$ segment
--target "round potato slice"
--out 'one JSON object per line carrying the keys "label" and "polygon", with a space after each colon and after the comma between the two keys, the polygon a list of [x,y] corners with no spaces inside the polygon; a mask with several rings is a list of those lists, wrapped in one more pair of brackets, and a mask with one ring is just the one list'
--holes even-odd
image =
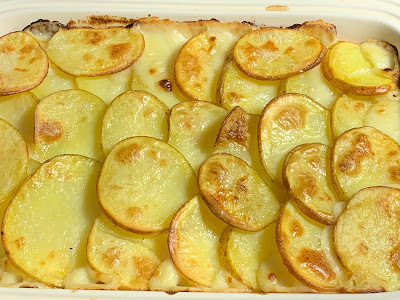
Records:
{"label": "round potato slice", "polygon": [[355,194],[350,200],[345,210],[339,217],[335,226],[334,235],[335,246],[337,254],[341,261],[350,271],[355,273],[371,287],[382,288],[387,291],[396,290],[400,289],[400,271],[399,266],[400,248],[399,240],[400,222],[399,218],[400,204],[400,189],[385,187],[371,187],[362,190]]}
{"label": "round potato slice", "polygon": [[337,140],[332,151],[332,177],[334,185],[339,193],[346,199],[350,199],[355,193],[364,188],[372,186],[385,186],[400,187],[400,146],[391,138],[380,131],[372,127],[362,127],[349,130],[342,134]]}
{"label": "round potato slice", "polygon": [[317,20],[313,21],[307,21],[302,24],[299,28],[299,30],[303,32],[313,36],[319,39],[324,45],[327,48],[336,43],[338,39],[337,36],[336,26],[332,24],[324,22],[325,21],[320,20]]}
{"label": "round potato slice", "polygon": [[35,38],[28,34],[23,32],[15,32],[5,35],[0,38],[0,95],[8,95],[32,89],[41,83],[47,75],[49,63],[46,53],[44,52]]}
{"label": "round potato slice", "polygon": [[287,186],[294,200],[303,213],[315,220],[325,224],[333,224],[337,216],[335,209],[341,203],[336,194],[331,179],[330,161],[331,153],[331,149],[327,146],[322,144],[314,143],[312,144],[305,144],[294,148],[286,157],[283,169],[283,177],[285,185]]}
{"label": "round potato slice", "polygon": [[126,230],[138,233],[145,233],[160,232],[167,229],[174,213],[187,201],[197,194],[196,180],[194,172],[182,154],[165,142],[149,137],[132,137],[119,142],[111,151],[104,163],[98,181],[98,194],[100,206],[105,214],[115,223]]}
{"label": "round potato slice", "polygon": [[0,164],[0,205],[12,195],[25,178],[29,159],[29,155],[27,146],[24,140],[18,131],[10,124],[2,119],[0,119],[0,151],[1,155]]}
{"label": "round potato slice", "polygon": [[49,57],[60,69],[68,74],[75,76],[100,76],[115,73],[129,67],[139,58],[143,51],[144,47],[144,39],[142,33],[135,28],[115,28],[95,29],[84,28],[66,29],[62,28],[51,37],[46,50]]}
{"label": "round potato slice", "polygon": [[167,139],[168,131],[168,119],[169,111],[167,106],[153,95],[144,91],[129,91],[118,96],[110,105],[107,109],[102,122],[102,149],[107,155],[115,145],[120,141],[126,138],[136,136],[147,136],[157,138],[164,141]]}
{"label": "round potato slice", "polygon": [[300,144],[309,143],[320,143],[331,146],[330,125],[330,116],[329,111],[307,96],[300,94],[284,94],[271,101],[265,108],[260,118],[258,134],[260,156],[264,167],[273,180],[278,184],[282,184],[282,168],[285,157],[289,151]]}
{"label": "round potato slice", "polygon": [[297,30],[286,29],[282,28],[263,28],[251,32],[241,37],[234,46],[233,55],[235,62],[239,69],[249,76],[257,79],[272,80],[284,79],[308,70],[319,64],[326,53],[326,49],[319,39]]}
{"label": "round potato slice", "polygon": [[272,192],[270,188],[257,172],[244,161],[239,158],[229,154],[217,153],[212,156],[203,162],[199,169],[198,176],[198,185],[201,194],[206,203],[214,214],[223,221],[235,227],[249,231],[259,231],[275,220],[278,214],[279,207],[279,203]]}
{"label": "round potato slice", "polygon": [[53,158],[42,165],[19,189],[6,210],[2,227],[2,239],[7,255],[16,266],[32,277],[49,286],[63,287],[63,281],[66,274],[86,263],[86,241],[91,225],[100,211],[96,200],[96,182],[100,167],[99,163],[89,158],[77,155],[65,155]]}

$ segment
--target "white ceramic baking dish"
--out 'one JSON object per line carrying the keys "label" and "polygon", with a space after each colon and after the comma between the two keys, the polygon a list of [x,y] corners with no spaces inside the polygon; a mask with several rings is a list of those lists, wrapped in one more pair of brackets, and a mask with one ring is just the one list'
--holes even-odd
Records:
{"label": "white ceramic baking dish", "polygon": [[[179,0],[171,1],[121,0],[117,2],[106,0],[93,1],[89,0],[52,1],[28,0],[2,0],[0,4],[0,35],[19,30],[37,19],[46,19],[55,20],[66,23],[71,19],[83,19],[90,15],[107,15],[134,18],[145,17],[149,15],[176,20],[193,20],[214,18],[224,21],[248,21],[273,26],[287,26],[312,20],[321,19],[336,25],[339,37],[347,40],[360,41],[369,38],[374,38],[387,41],[400,49],[400,0],[390,0],[278,0],[232,0],[228,1],[220,0]],[[353,299],[357,300],[380,299],[391,300],[400,299],[400,291],[380,294],[358,294],[354,295],[338,294],[227,294],[193,293],[183,292],[172,295],[162,292],[112,291],[94,291],[47,289],[28,289],[0,288],[0,300],[13,299],[17,300],[28,299],[126,299],[130,298],[137,299],[221,299],[232,300],[255,299],[305,299],[340,300]]]}

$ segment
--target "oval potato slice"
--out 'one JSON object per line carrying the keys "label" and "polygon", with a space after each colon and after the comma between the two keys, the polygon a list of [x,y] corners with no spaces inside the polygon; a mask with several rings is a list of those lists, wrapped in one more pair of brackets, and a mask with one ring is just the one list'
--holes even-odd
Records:
{"label": "oval potato slice", "polygon": [[319,39],[297,30],[286,29],[282,28],[262,28],[251,32],[242,36],[235,45],[233,51],[233,55],[235,62],[239,69],[247,75],[256,79],[269,80],[273,80],[284,79],[308,70],[319,64],[326,53],[326,49]]}
{"label": "oval potato slice", "polygon": [[199,169],[198,176],[198,184],[201,195],[212,212],[223,221],[233,226],[244,230],[253,231],[259,231],[275,220],[280,206],[278,201],[267,184],[254,169],[249,166],[246,162],[239,158],[229,154],[217,153],[212,156],[203,162]]}
{"label": "oval potato slice", "polygon": [[42,165],[19,189],[10,203],[5,213],[2,226],[2,239],[7,255],[16,266],[32,277],[49,286],[63,287],[63,281],[66,274],[86,263],[85,247],[90,228],[99,211],[95,190],[97,177],[100,170],[100,164],[92,159],[77,155],[64,155],[53,158]]}
{"label": "oval potato slice", "polygon": [[117,225],[129,231],[139,233],[156,233],[167,229],[174,213],[187,201],[197,194],[196,178],[192,169],[181,153],[163,141],[148,137],[132,137],[119,142],[111,151],[104,163],[99,177],[97,190],[100,205],[104,213]]}
{"label": "oval potato slice", "polygon": [[85,91],[79,90],[67,90],[54,93],[43,99],[37,106],[35,114],[34,153],[34,158],[40,162],[42,162],[54,156],[62,154],[80,154],[100,161],[104,161],[104,155],[100,147],[101,139],[101,122],[107,106],[101,99],[94,95]]}
{"label": "oval potato slice", "polygon": [[35,87],[41,83],[47,75],[49,63],[46,53],[44,52],[35,38],[28,34],[23,32],[14,32],[9,34],[5,35],[0,38],[0,96],[7,95],[29,90]]}
{"label": "oval potato slice", "polygon": [[280,185],[282,182],[282,168],[285,156],[292,149],[300,144],[317,142],[331,146],[330,127],[330,116],[329,111],[310,98],[305,95],[299,94],[284,94],[271,101],[265,108],[260,118],[258,134],[260,156],[264,167],[273,180]]}
{"label": "oval potato slice", "polygon": [[385,186],[400,187],[400,146],[393,139],[372,127],[362,127],[349,130],[344,133],[339,137],[334,145],[332,152],[332,177],[334,185],[338,192],[346,199],[350,199],[355,193],[364,188],[372,186]]}
{"label": "oval potato slice", "polygon": [[400,190],[395,188],[385,187],[371,187],[362,190],[355,194],[350,200],[345,210],[339,217],[335,226],[334,234],[335,248],[340,261],[352,272],[368,283],[371,288],[382,289],[389,291],[400,289],[400,271],[399,266],[400,248],[399,240],[400,222],[398,217],[400,209]]}
{"label": "oval potato slice", "polygon": [[161,140],[166,141],[168,134],[169,124],[169,111],[167,106],[153,95],[144,91],[129,91],[120,95],[112,101],[110,105],[107,109],[103,119],[101,136],[102,138],[101,144],[106,156],[117,143],[126,138],[136,136],[147,136],[156,138]]}
{"label": "oval potato slice", "polygon": [[129,67],[139,58],[143,51],[145,45],[143,35],[135,28],[115,28],[94,29],[84,28],[66,29],[62,28],[51,37],[46,50],[49,57],[61,70],[68,74],[75,76],[98,76],[110,74],[123,70]]}

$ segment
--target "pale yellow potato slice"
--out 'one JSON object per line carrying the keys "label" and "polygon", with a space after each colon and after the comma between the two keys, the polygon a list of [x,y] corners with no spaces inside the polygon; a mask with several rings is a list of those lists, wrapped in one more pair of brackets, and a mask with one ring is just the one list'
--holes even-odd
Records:
{"label": "pale yellow potato slice", "polygon": [[268,27],[253,31],[241,37],[234,46],[233,55],[235,62],[239,69],[249,76],[257,79],[272,80],[284,79],[308,70],[314,67],[320,63],[325,54],[326,49],[319,39],[297,30],[286,29],[282,28],[268,28]]}
{"label": "pale yellow potato slice", "polygon": [[260,114],[265,106],[269,101],[277,96],[280,81],[272,81],[258,80],[245,75],[243,72],[238,69],[235,63],[231,58],[225,64],[222,70],[219,81],[217,91],[217,103],[229,110],[233,109],[234,107],[239,106],[250,114]]}
{"label": "pale yellow potato slice", "polygon": [[68,90],[54,93],[43,99],[37,106],[35,116],[34,149],[34,159],[42,162],[54,156],[62,154],[80,154],[100,161],[104,161],[104,155],[100,147],[101,137],[101,122],[107,106],[101,99],[94,95],[85,91],[79,90]]}
{"label": "pale yellow potato slice", "polygon": [[315,143],[310,144],[304,144],[296,147],[286,156],[283,169],[283,179],[291,194],[293,199],[304,214],[317,221],[328,225],[333,224],[336,219],[335,209],[341,202],[336,193],[331,181],[331,149],[326,145]]}
{"label": "pale yellow potato slice", "polygon": [[183,204],[197,194],[196,178],[192,169],[182,154],[165,142],[149,137],[132,137],[119,142],[111,151],[104,163],[99,178],[97,191],[100,205],[104,213],[115,223],[126,230],[138,233],[153,233],[164,231],[168,228],[173,215]]}
{"label": "pale yellow potato slice", "polygon": [[198,176],[198,184],[201,195],[212,212],[219,218],[225,222],[233,226],[244,230],[253,231],[258,231],[264,228],[270,223],[277,219],[279,207],[279,203],[272,192],[270,188],[257,172],[244,161],[239,158],[229,154],[217,153],[212,156],[203,162],[199,169]]}
{"label": "pale yellow potato slice", "polygon": [[330,109],[335,100],[343,93],[336,88],[331,85],[325,78],[322,72],[320,64],[312,69],[300,74],[291,77],[286,80],[285,93],[297,93],[304,94],[308,96],[326,108]]}
{"label": "pale yellow potato slice", "polygon": [[11,197],[22,182],[26,177],[29,158],[28,148],[24,140],[18,131],[10,124],[2,119],[0,119],[0,151],[1,155],[0,164],[0,205]]}
{"label": "pale yellow potato slice", "polygon": [[[146,244],[146,240],[153,240],[150,243],[157,239],[161,241],[162,236],[145,236],[131,233],[119,228],[108,220],[105,216],[100,215],[94,222],[87,241],[87,258],[90,266],[97,271],[104,273],[111,273],[115,274],[119,277],[121,282],[120,289],[146,290],[148,287],[148,282],[152,276],[155,270],[160,263],[160,258]],[[167,245],[164,233],[163,242]]]}
{"label": "pale yellow potato slice", "polygon": [[75,80],[77,88],[93,93],[99,97],[108,105],[112,102],[113,99],[124,92],[128,91],[130,88],[131,77],[133,69],[129,68],[113,74],[97,77],[76,77]]}
{"label": "pale yellow potato slice", "polygon": [[385,186],[400,187],[400,146],[391,138],[380,131],[372,127],[362,127],[349,130],[342,134],[335,143],[332,152],[332,178],[334,186],[344,199],[350,199],[355,193],[364,188],[372,186]]}
{"label": "pale yellow potato slice", "polygon": [[46,76],[48,69],[49,62],[46,53],[44,52],[35,38],[28,34],[23,32],[14,32],[3,36],[0,39],[0,95],[2,96],[16,93],[32,89],[41,83]]}
{"label": "pale yellow potato slice", "polygon": [[42,164],[37,161],[33,159],[29,159],[27,169],[27,176],[29,176],[36,172],[39,169]]}
{"label": "pale yellow potato slice", "polygon": [[85,264],[86,260],[86,241],[91,225],[100,211],[96,200],[96,182],[100,167],[99,163],[89,158],[77,155],[65,155],[53,158],[42,165],[37,172],[24,182],[10,203],[5,213],[2,228],[2,239],[7,255],[16,266],[35,279],[49,286],[62,287],[64,278],[72,270]]}
{"label": "pale yellow potato slice", "polygon": [[161,140],[166,141],[168,135],[169,123],[169,111],[167,106],[153,95],[144,91],[129,91],[120,95],[113,101],[107,109],[102,122],[102,131],[101,135],[102,139],[101,145],[104,152],[108,154],[117,143],[126,138],[136,136],[147,136],[156,138]]}
{"label": "pale yellow potato slice", "polygon": [[316,142],[331,146],[330,119],[329,111],[307,96],[300,94],[285,94],[274,99],[266,106],[260,118],[258,135],[260,156],[264,167],[273,180],[278,184],[282,183],[282,168],[285,156],[292,149],[300,144]]}
{"label": "pale yellow potato slice", "polygon": [[171,109],[170,120],[170,127],[168,143],[182,153],[189,162],[196,173],[201,163],[213,153],[214,144],[220,127],[228,113],[225,109],[211,103],[203,101],[187,101],[176,105]]}
{"label": "pale yellow potato slice", "polygon": [[328,52],[321,65],[322,70],[325,77],[332,85],[346,93],[350,93],[360,95],[375,95],[387,93],[397,87],[398,73],[398,65],[397,56],[393,50],[387,50],[386,44],[381,46],[379,42],[375,42],[374,47],[368,44],[363,46],[359,44],[350,42],[340,42],[332,47]]}
{"label": "pale yellow potato slice", "polygon": [[315,21],[307,21],[302,24],[299,28],[299,30],[303,32],[313,36],[317,38],[323,43],[325,47],[329,48],[330,46],[334,44],[338,41],[336,27],[335,25],[328,23],[325,22],[321,20],[317,20]]}
{"label": "pale yellow potato slice", "polygon": [[400,209],[400,189],[385,187],[371,187],[362,190],[355,194],[350,200],[345,210],[339,217],[335,226],[334,235],[335,247],[338,257],[345,267],[356,274],[362,280],[366,282],[371,289],[382,289],[387,291],[398,290],[400,287],[400,278],[399,261],[400,253],[398,232],[400,231],[400,223],[398,217],[398,213]]}
{"label": "pale yellow potato slice", "polygon": [[98,76],[110,74],[123,70],[129,67],[139,58],[143,51],[145,45],[142,33],[135,28],[121,28],[115,27],[113,28],[96,29],[84,28],[66,29],[62,28],[56,33],[51,38],[46,49],[48,56],[63,72],[75,76]]}

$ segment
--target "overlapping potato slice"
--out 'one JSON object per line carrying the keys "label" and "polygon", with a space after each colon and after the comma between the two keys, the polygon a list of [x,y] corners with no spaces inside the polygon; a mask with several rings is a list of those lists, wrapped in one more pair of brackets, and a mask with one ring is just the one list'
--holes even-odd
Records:
{"label": "overlapping potato slice", "polygon": [[297,30],[286,29],[282,28],[263,28],[251,32],[241,37],[234,46],[233,55],[235,62],[239,69],[249,76],[257,79],[272,80],[284,79],[310,69],[314,67],[320,63],[325,54],[326,49],[319,39]]}
{"label": "overlapping potato slice", "polygon": [[221,73],[217,90],[217,102],[229,111],[238,105],[248,113],[253,114],[260,114],[265,106],[269,101],[277,96],[280,81],[272,81],[258,80],[247,76],[241,71],[237,67],[235,63],[232,59],[226,60],[226,62]]}
{"label": "overlapping potato slice", "polygon": [[163,243],[167,248],[166,238],[166,234],[158,236],[145,236],[131,233],[119,228],[113,224],[104,216],[100,215],[94,222],[87,243],[87,255],[88,261],[91,267],[96,270],[103,273],[112,273],[118,275],[121,281],[120,288],[125,289],[146,290],[148,286],[148,282],[152,276],[155,270],[160,263],[160,259],[149,245],[154,247],[157,242],[159,248]]}
{"label": "overlapping potato slice", "polygon": [[372,186],[385,186],[400,187],[400,146],[393,139],[372,127],[362,127],[349,130],[344,133],[339,137],[334,145],[332,152],[332,177],[334,185],[343,198],[348,199],[361,189]]}
{"label": "overlapping potato slice", "polygon": [[7,95],[29,90],[40,84],[44,79],[47,73],[49,64],[47,56],[38,43],[31,35],[23,32],[15,32],[5,35],[0,38],[0,96]]}
{"label": "overlapping potato slice", "polygon": [[323,73],[327,80],[335,87],[345,92],[360,95],[376,95],[386,93],[396,88],[397,84],[399,69],[396,49],[387,43],[375,41],[367,41],[361,44],[349,42],[341,42],[333,46],[328,52],[321,65]]}
{"label": "overlapping potato slice", "polygon": [[253,231],[258,231],[264,228],[270,223],[276,219],[279,208],[279,203],[272,192],[270,188],[257,172],[241,159],[230,154],[218,153],[212,156],[203,162],[199,169],[198,176],[198,184],[201,195],[211,210],[218,218],[231,225],[244,230]]}
{"label": "overlapping potato slice", "polygon": [[197,192],[196,180],[194,172],[182,154],[165,142],[149,137],[132,137],[119,142],[111,151],[104,163],[98,182],[98,194],[100,206],[105,214],[115,223],[127,230],[138,233],[145,233],[160,232],[168,228],[173,215],[183,203],[194,196]]}
{"label": "overlapping potato slice", "polygon": [[46,50],[49,57],[60,69],[68,74],[76,76],[98,76],[110,74],[123,70],[129,67],[139,58],[143,51],[145,45],[142,33],[133,27],[129,28],[121,28],[116,27],[112,28],[97,29],[83,28],[66,29],[62,28],[51,37]]}
{"label": "overlapping potato slice", "polygon": [[225,109],[211,103],[203,101],[187,101],[176,105],[171,109],[169,138],[168,142],[184,155],[189,162],[196,173],[201,163],[213,153],[214,144],[220,127],[228,113]]}
{"label": "overlapping potato slice", "polygon": [[371,187],[362,190],[355,194],[350,200],[345,210],[340,216],[337,221],[334,232],[334,237],[336,252],[341,262],[351,271],[358,275],[360,279],[366,282],[371,289],[383,289],[387,291],[400,289],[400,277],[399,260],[400,254],[399,239],[400,223],[399,219],[400,203],[400,189],[385,187]]}
{"label": "overlapping potato slice", "polygon": [[331,149],[326,145],[315,143],[310,144],[304,144],[294,148],[286,157],[283,169],[283,178],[286,186],[288,187],[293,199],[304,214],[315,220],[325,224],[333,224],[338,214],[338,210],[342,203],[338,198],[333,187],[331,179]]}
{"label": "overlapping potato slice", "polygon": [[77,155],[65,155],[53,158],[42,165],[37,172],[24,182],[12,200],[5,213],[2,228],[2,239],[7,255],[15,265],[32,277],[49,286],[62,287],[65,275],[74,269],[85,264],[86,260],[86,239],[89,233],[90,227],[99,212],[95,191],[97,178],[100,168],[100,164],[92,159]]}
{"label": "overlapping potato slice", "polygon": [[101,122],[107,106],[101,99],[94,95],[85,91],[79,90],[68,90],[54,93],[43,99],[37,106],[35,116],[34,149],[34,158],[40,162],[42,162],[54,156],[62,154],[78,154],[90,157],[100,161],[104,161],[104,155],[100,147],[101,137]]}
{"label": "overlapping potato slice", "polygon": [[39,19],[38,21],[34,22],[27,26],[23,29],[24,32],[29,34],[35,38],[40,44],[43,49],[47,49],[48,42],[51,38],[63,25],[60,23],[56,21],[52,21]]}
{"label": "overlapping potato slice", "polygon": [[110,105],[107,109],[102,122],[102,140],[101,144],[103,150],[107,155],[115,145],[120,141],[126,138],[136,136],[148,136],[160,139],[166,141],[168,134],[168,119],[169,111],[167,106],[150,93],[143,91],[129,91],[118,96]]}
{"label": "overlapping potato slice", "polygon": [[266,170],[277,184],[282,182],[282,167],[286,154],[292,149],[300,144],[317,142],[331,146],[329,111],[307,96],[300,94],[285,94],[274,99],[266,106],[260,118],[258,135],[259,139],[259,149],[262,162]]}
{"label": "overlapping potato slice", "polygon": [[337,36],[336,28],[333,24],[327,23],[321,20],[317,20],[315,21],[307,21],[302,24],[299,28],[299,30],[303,32],[313,36],[319,39],[324,45],[327,48],[336,43],[338,39]]}

